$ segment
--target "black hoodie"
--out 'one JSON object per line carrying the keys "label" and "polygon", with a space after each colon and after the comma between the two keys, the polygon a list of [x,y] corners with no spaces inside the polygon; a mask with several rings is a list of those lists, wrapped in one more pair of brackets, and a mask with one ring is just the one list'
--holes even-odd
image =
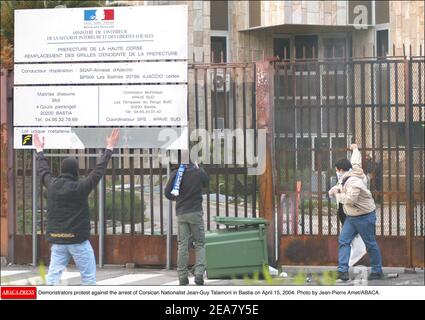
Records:
{"label": "black hoodie", "polygon": [[176,200],[176,215],[195,212],[202,211],[202,188],[208,186],[209,179],[204,169],[193,165],[187,165],[183,175],[180,187],[178,198],[171,194],[173,187],[176,174],[178,169],[173,171],[165,189],[165,196],[170,200]]}
{"label": "black hoodie", "polygon": [[90,220],[88,200],[89,193],[94,189],[104,174],[109,160],[113,151],[106,149],[93,170],[89,174],[86,178],[79,180],[77,176],[67,173],[62,174],[57,177],[52,177],[50,170],[48,161],[42,152],[37,153],[38,166],[38,171],[44,185],[47,189],[47,226],[46,235],[49,242],[57,244],[73,244],[80,243],[89,239],[90,233]]}

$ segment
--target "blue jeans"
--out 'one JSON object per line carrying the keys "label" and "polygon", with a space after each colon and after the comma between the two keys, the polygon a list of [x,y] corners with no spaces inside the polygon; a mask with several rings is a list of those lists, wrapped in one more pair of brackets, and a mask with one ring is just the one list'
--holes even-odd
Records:
{"label": "blue jeans", "polygon": [[58,285],[60,281],[62,273],[68,264],[71,257],[72,257],[81,275],[82,285],[96,285],[96,263],[94,253],[90,243],[87,239],[86,241],[78,244],[53,244],[51,248],[51,256],[47,279],[47,285]]}
{"label": "blue jeans", "polygon": [[360,235],[364,242],[370,259],[372,273],[382,273],[382,260],[380,250],[376,241],[375,235],[376,217],[375,211],[371,212],[371,213],[359,216],[347,216],[342,229],[339,239],[338,264],[338,271],[343,272],[348,272],[349,268],[349,261],[351,249],[350,245],[356,234],[360,234]]}

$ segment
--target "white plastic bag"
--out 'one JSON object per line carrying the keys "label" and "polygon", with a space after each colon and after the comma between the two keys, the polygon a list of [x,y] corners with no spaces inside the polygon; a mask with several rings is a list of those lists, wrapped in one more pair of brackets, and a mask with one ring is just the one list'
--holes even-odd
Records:
{"label": "white plastic bag", "polygon": [[367,253],[365,244],[359,234],[357,234],[351,243],[351,251],[350,255],[349,266],[351,267],[355,264]]}

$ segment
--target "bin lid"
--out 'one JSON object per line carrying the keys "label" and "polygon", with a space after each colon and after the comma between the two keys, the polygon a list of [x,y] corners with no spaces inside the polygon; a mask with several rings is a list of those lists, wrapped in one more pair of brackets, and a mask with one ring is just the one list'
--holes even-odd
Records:
{"label": "bin lid", "polygon": [[269,221],[265,219],[261,218],[254,218],[236,217],[232,217],[214,216],[214,220],[219,224],[223,224],[227,226],[237,226],[258,225],[268,225]]}

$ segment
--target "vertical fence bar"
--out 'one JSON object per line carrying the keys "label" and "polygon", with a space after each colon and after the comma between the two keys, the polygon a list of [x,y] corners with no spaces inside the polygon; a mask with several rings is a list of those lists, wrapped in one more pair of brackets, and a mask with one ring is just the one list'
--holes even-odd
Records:
{"label": "vertical fence bar", "polygon": [[[397,177],[396,182],[397,197],[396,199],[397,203],[396,222],[396,235],[400,237],[400,160],[399,155],[400,157],[400,151],[399,136],[400,135],[396,134],[396,173]],[[397,84],[395,87],[395,103],[396,115],[395,119],[396,123],[399,123],[399,110],[400,112],[399,103],[399,88]],[[395,83],[398,84],[398,62],[395,62]],[[375,178],[375,183],[377,181]]]}
{"label": "vertical fence bar", "polygon": [[44,233],[44,198],[43,200],[44,195],[43,184],[41,178],[39,181],[40,195],[39,199],[40,203],[40,234],[43,235]]}
{"label": "vertical fence bar", "polygon": [[[392,211],[392,172],[391,165],[392,167],[391,161],[392,145],[390,129],[389,126],[387,131],[388,147],[388,171],[389,169],[388,178],[389,203],[388,207],[389,235],[392,235],[392,216],[393,218]],[[387,102],[386,100],[388,106],[387,111],[387,115],[388,117],[387,122],[388,124],[392,123],[391,118],[391,114],[392,106],[391,102],[390,79],[391,81],[390,72],[390,65],[387,60],[386,66],[387,70],[386,69],[387,87]]]}
{"label": "vertical fence bar", "polygon": [[366,116],[365,97],[365,93],[366,89],[365,82],[365,63],[361,61],[361,140],[363,152],[367,148],[366,143]]}
{"label": "vertical fence bar", "polygon": [[[258,140],[257,133],[256,111],[256,65],[254,62],[253,67],[253,72],[252,93],[252,113],[251,119],[252,123],[252,127],[254,131],[254,152],[255,156],[257,153],[257,138]],[[257,216],[256,212],[257,198],[257,176],[253,176],[253,187],[252,194],[253,192],[252,203],[252,216],[255,217]]]}
{"label": "vertical fence bar", "polygon": [[[318,142],[315,146],[315,152],[317,164],[318,180],[318,188],[317,192],[318,198],[318,234],[322,236],[322,173],[321,175],[322,169],[322,150],[321,146],[322,134],[322,120],[321,116],[322,106],[321,102],[320,87],[315,94],[317,94],[316,98],[317,116],[316,114],[317,120],[317,136]],[[322,82],[321,79],[322,78],[321,71],[321,64],[317,62],[316,70],[316,74],[318,81],[319,87]]]}
{"label": "vertical fence bar", "polygon": [[[226,145],[227,143],[228,142],[224,143],[224,154],[225,188],[225,215],[229,217],[229,200],[228,196],[229,192],[229,174],[227,160],[227,155],[228,149],[226,149]],[[224,67],[223,75],[224,79],[223,86],[224,84],[224,128],[229,130],[229,119],[228,104],[227,99],[228,101],[227,88],[227,67]],[[225,133],[224,138],[227,142],[227,138]],[[224,131],[228,133],[228,130]]]}
{"label": "vertical fence bar", "polygon": [[[333,160],[335,156],[339,150],[339,126],[338,128],[339,120],[339,107],[338,84],[338,66],[339,68],[338,62],[335,63],[334,86],[334,93],[335,123],[335,140],[336,148],[330,136],[330,142],[332,145],[332,149],[328,171],[327,187],[330,188],[331,175],[332,171],[329,170],[334,166]],[[332,212],[332,208],[330,198],[328,201],[329,211],[329,215],[328,219],[329,223],[329,235],[333,234],[332,233],[332,223],[331,218]]]}
{"label": "vertical fence bar", "polygon": [[[347,144],[349,134],[348,126],[349,128],[349,114],[348,110],[349,106],[348,107],[349,101],[348,103],[349,96],[348,85],[349,77],[350,63],[344,55],[345,60],[344,61],[344,69],[343,73],[344,77],[343,86],[343,105],[344,115],[343,113],[344,119],[343,132],[345,143]],[[337,235],[341,234],[340,233],[340,222],[337,217],[336,221],[337,229]],[[334,165],[333,163],[332,166]]]}
{"label": "vertical fence bar", "polygon": [[[375,153],[376,145],[376,134],[375,130],[376,126],[375,115],[376,101],[375,92],[376,88],[375,83],[375,65],[373,61],[370,63],[371,77],[370,93],[371,95],[371,127],[372,147],[372,151],[371,153],[372,157],[371,162],[372,160],[372,168],[368,169],[372,171],[369,174],[369,178],[373,175],[373,185],[371,179],[369,179],[369,188],[371,192],[376,193],[376,176],[377,178],[375,161],[376,157]],[[367,163],[362,167],[367,169]]]}
{"label": "vertical fence bar", "polygon": [[[282,150],[280,145],[281,137],[282,126],[280,124],[281,118],[280,116],[282,107],[281,98],[281,83],[280,81],[282,68],[280,62],[275,62],[273,70],[274,72],[274,106],[275,106],[273,115],[277,123],[274,127],[274,134],[272,143],[275,145],[274,150],[277,150],[273,156],[275,157],[275,163],[280,163],[280,157]],[[277,240],[277,251],[279,254],[279,249],[280,237],[283,233],[283,215],[284,197],[282,187],[282,172],[280,167],[276,167],[276,195],[279,200],[277,204],[278,213],[278,217]]]}
{"label": "vertical fence bar", "polygon": [[[312,94],[311,89],[311,69],[313,69],[316,62],[317,64],[317,60],[314,60],[309,66],[307,70],[308,80],[307,86],[308,98],[308,119],[309,117],[308,136],[309,146],[308,150],[310,159],[309,164],[310,167],[308,171],[309,187],[308,199],[309,203],[309,234],[312,234],[312,213],[313,211],[312,192],[313,160],[313,141],[312,134],[313,122],[314,122],[312,114],[312,105],[311,98]],[[313,49],[313,58],[314,56],[314,47]],[[303,234],[304,232],[306,230],[303,230]]]}
{"label": "vertical fence bar", "polygon": [[246,142],[247,144],[246,137],[247,122],[246,115],[246,68],[243,68],[242,81],[242,93],[243,99],[242,103],[243,111],[242,109],[243,115],[243,121],[244,143],[244,174],[243,178],[244,184],[244,217],[248,217],[247,198],[247,157]]}
{"label": "vertical fence bar", "polygon": [[[304,92],[303,88],[304,82],[303,83],[304,78],[305,64],[305,46],[303,49],[303,60],[301,61],[300,80],[299,92],[300,100],[299,111],[300,109],[300,122],[299,126],[300,136],[300,145],[303,151],[305,150],[304,137],[303,119],[304,103]],[[305,233],[304,226],[305,228],[304,217],[305,214],[304,209],[304,194],[303,189],[304,165],[306,160],[304,157],[304,151],[301,154],[301,164],[300,169],[301,173],[300,178],[301,183],[301,187],[298,191],[299,191],[299,195],[301,206],[301,234]],[[296,228],[298,231],[298,223]]]}
{"label": "vertical fence bar", "polygon": [[[424,147],[422,144],[422,149],[419,150],[420,159],[419,160],[419,169],[420,189],[419,187],[420,195],[420,234],[417,235],[424,236],[424,158],[423,160],[424,154]],[[422,67],[425,63],[422,59],[421,61],[417,62],[418,68],[419,68],[418,73],[419,82],[418,80],[419,95],[418,99],[419,109],[419,121],[423,120],[423,114],[424,96],[423,98],[424,90],[424,84],[422,80]],[[422,46],[420,46],[420,56],[422,56]]]}
{"label": "vertical fence bar", "polygon": [[[327,62],[322,66],[326,67],[326,107],[327,129],[326,134],[327,142],[327,150],[326,154],[329,164],[329,160],[332,152],[331,141],[331,127],[330,129],[331,118],[330,109],[331,111],[330,95],[331,79],[329,74],[331,67],[331,63]],[[331,224],[330,215],[330,201],[327,201],[327,205],[328,227],[328,235],[330,235],[330,222]],[[329,179],[329,168],[326,168],[326,186]],[[323,192],[327,190],[320,190],[322,191],[319,195],[320,198],[323,198]]]}
{"label": "vertical fence bar", "polygon": [[[207,73],[208,75],[208,69],[206,68],[202,70],[204,70],[204,105],[205,129],[208,133],[209,126],[208,121],[208,80]],[[210,230],[211,226],[211,222],[210,201],[210,183],[208,183],[207,188],[207,230]],[[210,148],[209,139],[207,139],[206,144],[206,149],[210,152]],[[209,152],[206,154],[208,154],[210,158],[205,160],[209,164],[211,160],[211,156]],[[209,170],[207,165],[205,169],[208,175],[209,175]]]}
{"label": "vertical fence bar", "polygon": [[[171,270],[172,253],[172,235],[173,229],[172,222],[172,212],[173,208],[171,200],[168,200],[168,205],[167,226],[166,248],[167,251],[166,254],[166,268],[167,270]],[[168,162],[167,167],[167,182],[170,178],[171,172],[171,167],[170,162]]]}
{"label": "vertical fence bar", "polygon": [[405,121],[406,151],[406,230],[407,252],[408,259],[407,264],[407,268],[413,268],[413,249],[412,247],[413,219],[413,159],[412,134],[411,126],[413,121],[412,96],[412,60],[406,59],[404,60],[405,70]]}
{"label": "vertical fence bar", "polygon": [[141,189],[140,193],[141,199],[141,233],[142,235],[145,234],[144,226],[145,222],[145,207],[144,188],[144,164],[143,149],[141,149],[140,152],[141,153],[140,160],[140,181]]}
{"label": "vertical fence bar", "polygon": [[153,194],[154,190],[153,181],[154,177],[153,176],[153,153],[152,149],[149,149],[149,160],[150,168],[149,166],[150,186],[150,211],[151,209],[150,215],[150,219],[151,235],[154,235],[154,198]]}
{"label": "vertical fence bar", "polygon": [[36,155],[36,151],[32,149],[32,265],[35,266],[37,265],[37,258],[38,254],[37,249],[38,242],[37,241],[37,178]]}
{"label": "vertical fence bar", "polygon": [[[217,120],[218,114],[217,116],[218,111],[217,94],[217,84],[216,80],[217,72],[217,68],[214,68],[214,79],[213,83],[214,91],[214,123],[213,127],[214,129],[213,133],[215,139],[219,139],[218,130],[217,132],[218,125]],[[214,167],[216,171],[216,176],[215,174],[216,182],[215,190],[216,192],[216,216],[219,216],[219,206],[220,208],[219,196],[220,192],[219,187],[219,164],[215,164]],[[220,150],[215,150],[216,146],[217,148],[217,143],[214,143],[214,154],[219,152],[220,154],[220,160],[221,162],[221,143],[220,146]]]}
{"label": "vertical fence bar", "polygon": [[[99,190],[100,189],[96,188],[94,190],[94,200],[93,198],[94,204],[94,220],[95,234],[98,234],[99,230],[99,225],[98,227],[99,219],[99,204],[98,200],[99,194]],[[60,163],[61,159],[59,154],[59,157],[57,158],[59,165]],[[96,153],[99,151],[96,149],[94,149],[94,153]],[[95,158],[94,160],[96,161]],[[58,149],[57,151],[59,151]]]}
{"label": "vertical fence bar", "polygon": [[115,191],[116,187],[115,188],[116,181],[115,160],[113,157],[111,162],[112,174],[112,178],[111,176],[112,184],[111,188],[112,194],[111,193],[112,201],[112,209],[111,207],[112,213],[111,211],[112,217],[112,232],[115,236],[116,232],[116,218],[115,214],[116,208]]}
{"label": "vertical fence bar", "polygon": [[[195,128],[198,129],[199,127],[199,110],[198,95],[199,97],[198,90],[198,68],[195,67],[194,69],[194,73],[195,85],[194,83],[195,91]],[[195,58],[194,61],[195,63]]]}
{"label": "vertical fence bar", "polygon": [[120,167],[121,175],[121,196],[121,233],[124,234],[125,234],[125,218],[124,214],[125,210],[124,200],[124,195],[125,191],[124,186],[124,170],[125,166],[124,155],[123,149],[121,149],[121,169]]}
{"label": "vertical fence bar", "polygon": [[163,170],[162,165],[162,159],[160,159],[159,164],[159,192],[160,196],[159,200],[160,204],[160,234],[163,235],[164,231],[164,221],[163,202],[163,183],[162,174]]}
{"label": "vertical fence bar", "polygon": [[[17,150],[14,150],[13,146],[11,143],[8,148],[8,152],[7,157],[9,165],[9,171],[7,176],[8,180],[9,193],[8,200],[8,210],[7,214],[8,218],[8,236],[10,235],[8,246],[8,252],[11,263],[15,263],[15,237],[17,229],[16,222],[18,214],[16,206],[16,194],[17,176],[16,171],[18,166],[17,163]],[[13,131],[13,114],[12,110],[13,106],[13,86],[12,81],[8,81],[7,90],[7,121],[8,125],[7,129],[11,134]],[[8,140],[13,142],[13,133],[12,136],[12,140]],[[12,191],[12,196],[10,195],[10,191]],[[12,79],[11,75],[9,79]]]}
{"label": "vertical fence bar", "polygon": [[135,175],[134,168],[134,149],[130,149],[130,156],[129,160],[130,168],[130,216],[130,231],[131,235],[134,235],[135,231],[135,186],[134,179]]}
{"label": "vertical fence bar", "polygon": [[[237,160],[237,149],[236,139],[235,135],[232,139],[233,147],[232,145],[233,155],[233,159],[234,163],[233,168],[235,169],[234,176],[234,216],[238,218],[238,184],[237,167],[238,169]],[[236,68],[232,68],[231,79],[231,85],[232,97],[233,105],[232,103],[233,117],[233,130],[237,130],[236,114],[237,116],[236,99],[236,74],[237,70]],[[244,132],[245,136],[246,132]]]}
{"label": "vertical fence bar", "polygon": [[22,152],[22,160],[23,158],[22,165],[22,190],[23,194],[22,199],[22,234],[26,235],[26,207],[25,209],[26,200],[25,202],[26,196],[26,183],[25,179],[26,173],[26,158],[27,150],[23,149]]}
{"label": "vertical fence bar", "polygon": [[104,193],[105,181],[105,177],[102,177],[99,182],[98,188],[99,192],[98,202],[99,204],[99,231],[98,235],[99,239],[99,248],[98,257],[99,267],[103,269],[104,263],[104,250],[105,228],[105,223],[104,225],[105,219],[105,200]]}
{"label": "vertical fence bar", "polygon": [[[379,88],[379,124],[380,126],[379,131],[380,141],[379,145],[380,155],[380,162],[383,168],[384,161],[383,150],[384,141],[383,126],[383,108],[382,83],[382,63],[380,60],[378,64],[379,68],[379,80],[378,84]],[[384,178],[384,172],[382,168],[382,187],[379,194],[380,204],[380,212],[381,222],[380,235],[383,236],[384,234],[384,182],[383,184]]]}

